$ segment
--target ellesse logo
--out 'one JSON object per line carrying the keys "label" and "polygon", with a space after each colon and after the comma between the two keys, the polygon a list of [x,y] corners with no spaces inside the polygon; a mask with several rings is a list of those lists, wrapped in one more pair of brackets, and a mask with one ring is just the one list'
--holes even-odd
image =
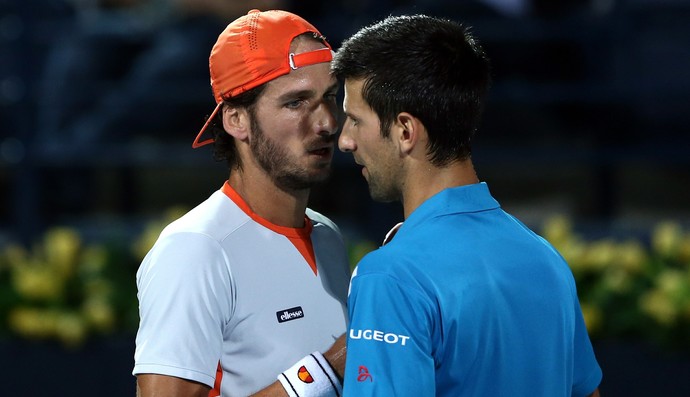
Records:
{"label": "ellesse logo", "polygon": [[305,366],[301,366],[298,370],[297,374],[299,379],[303,382],[309,384],[309,383],[313,383],[314,379],[313,378]]}
{"label": "ellesse logo", "polygon": [[300,305],[292,308],[286,309],[276,312],[277,319],[279,323],[281,323],[293,320],[304,317],[304,312]]}

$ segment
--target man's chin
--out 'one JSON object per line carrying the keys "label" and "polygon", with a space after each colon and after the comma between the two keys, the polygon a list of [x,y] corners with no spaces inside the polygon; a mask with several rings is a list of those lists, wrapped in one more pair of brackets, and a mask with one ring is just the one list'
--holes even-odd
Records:
{"label": "man's chin", "polygon": [[391,192],[387,191],[383,191],[374,187],[369,183],[369,192],[370,196],[374,201],[379,202],[386,203],[398,201],[399,197]]}
{"label": "man's chin", "polygon": [[304,190],[323,185],[330,179],[331,173],[330,167],[329,168],[311,174],[307,176],[296,177],[294,176],[288,176],[280,177],[275,180],[276,185],[285,190]]}

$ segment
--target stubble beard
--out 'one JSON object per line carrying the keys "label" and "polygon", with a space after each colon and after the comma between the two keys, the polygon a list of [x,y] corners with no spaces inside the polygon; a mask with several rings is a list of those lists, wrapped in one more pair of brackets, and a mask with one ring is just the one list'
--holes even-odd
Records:
{"label": "stubble beard", "polygon": [[330,175],[330,164],[317,168],[314,173],[297,165],[297,161],[286,150],[267,138],[257,119],[252,115],[250,115],[253,138],[250,142],[250,148],[254,156],[259,164],[281,190],[300,190],[309,189],[326,181]]}
{"label": "stubble beard", "polygon": [[393,182],[397,177],[388,172],[386,177],[385,173],[372,173],[368,167],[369,177],[367,181],[370,195],[373,200],[379,202],[392,202],[401,200],[401,194],[399,190]]}

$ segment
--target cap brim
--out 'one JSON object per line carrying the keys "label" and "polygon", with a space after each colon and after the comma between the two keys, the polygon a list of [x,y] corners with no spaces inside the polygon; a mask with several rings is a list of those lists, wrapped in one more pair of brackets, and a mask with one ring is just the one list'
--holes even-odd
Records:
{"label": "cap brim", "polygon": [[192,148],[198,148],[214,142],[214,138],[212,137],[202,140],[202,137],[222,106],[223,102],[221,100],[217,105],[211,114],[208,118],[196,137],[192,144]]}

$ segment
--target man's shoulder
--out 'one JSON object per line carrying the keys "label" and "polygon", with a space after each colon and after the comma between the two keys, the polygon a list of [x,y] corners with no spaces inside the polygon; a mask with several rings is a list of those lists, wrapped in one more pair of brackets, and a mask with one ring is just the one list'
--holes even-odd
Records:
{"label": "man's shoulder", "polygon": [[215,239],[221,239],[232,231],[237,229],[250,219],[242,210],[224,195],[220,192],[215,192],[206,200],[202,202],[182,216],[168,225],[164,230],[162,235],[180,233],[196,233],[206,235]]}
{"label": "man's shoulder", "polygon": [[406,273],[413,264],[408,261],[408,257],[405,252],[414,248],[400,244],[394,244],[391,242],[368,253],[360,260],[357,266],[359,275],[370,274],[387,274],[400,276],[401,274]]}

